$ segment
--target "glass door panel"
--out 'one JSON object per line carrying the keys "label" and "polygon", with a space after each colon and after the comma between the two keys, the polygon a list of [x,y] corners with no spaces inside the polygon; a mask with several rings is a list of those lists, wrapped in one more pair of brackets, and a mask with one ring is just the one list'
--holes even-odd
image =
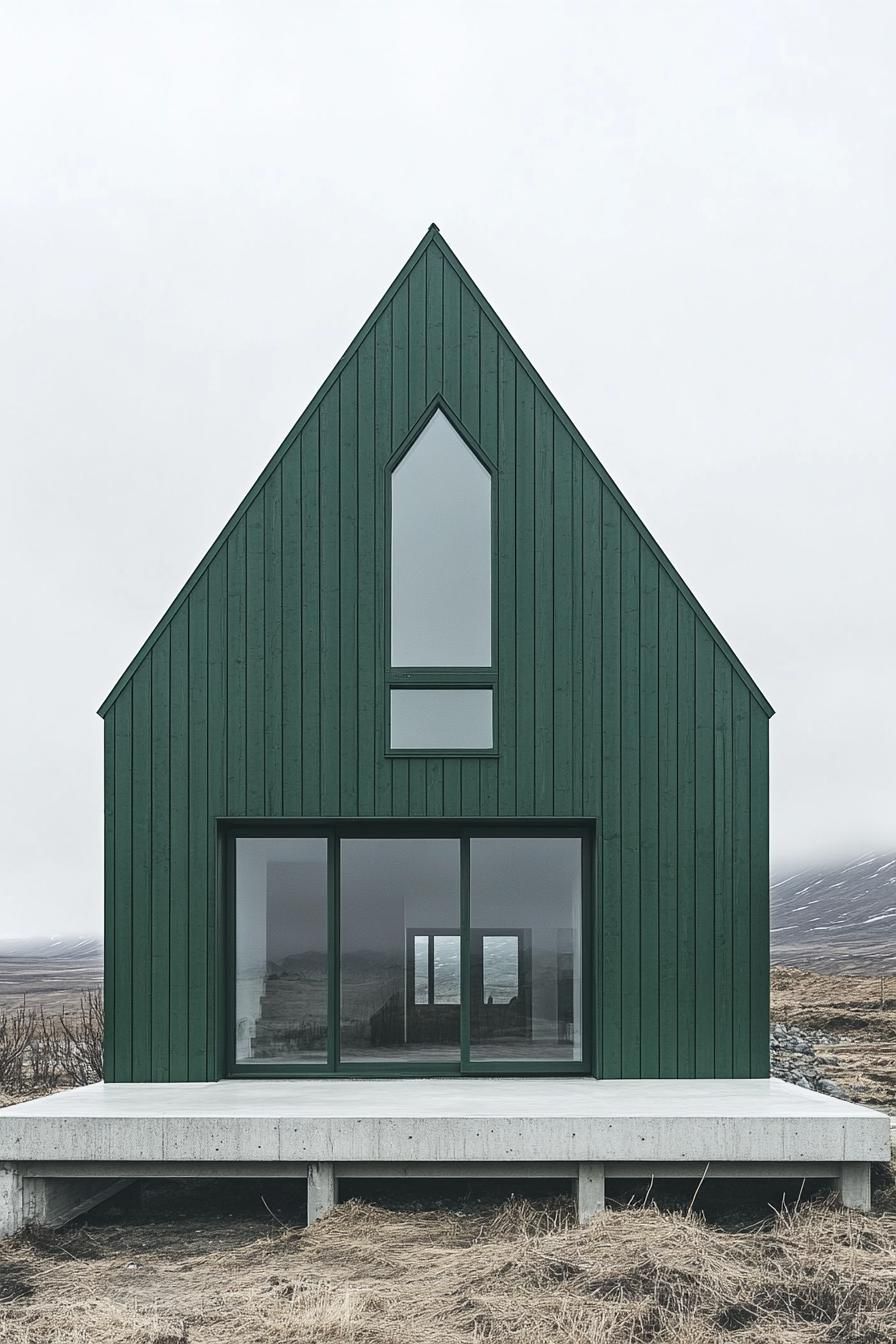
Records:
{"label": "glass door panel", "polygon": [[238,1063],[325,1065],[327,1061],[328,1001],[327,840],[321,837],[281,838],[240,837],[236,841],[236,919],[235,1056]]}
{"label": "glass door panel", "polygon": [[341,979],[340,1062],[403,1065],[460,1062],[460,839],[350,838],[340,840],[340,961]]}
{"label": "glass door panel", "polygon": [[575,1062],[582,1059],[582,975],[581,968],[582,854],[580,837],[472,837],[470,841],[470,1062],[500,1061]]}

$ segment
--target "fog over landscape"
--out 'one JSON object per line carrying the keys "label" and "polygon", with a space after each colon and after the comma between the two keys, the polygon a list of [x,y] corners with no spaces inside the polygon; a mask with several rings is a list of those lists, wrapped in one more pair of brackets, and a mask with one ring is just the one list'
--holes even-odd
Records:
{"label": "fog over landscape", "polygon": [[771,735],[775,935],[823,944],[852,920],[867,943],[891,931],[896,898],[896,719],[893,706],[896,455],[896,249],[896,85],[891,78],[896,9],[888,3],[622,4],[548,6],[460,3],[439,9],[405,4],[301,7],[276,0],[262,7],[155,5],[150,9],[61,3],[8,7],[0,20],[0,288],[0,418],[4,487],[0,495],[0,575],[5,635],[0,670],[0,939],[44,937],[95,937],[102,918],[102,725],[94,712],[433,220],[776,709]]}

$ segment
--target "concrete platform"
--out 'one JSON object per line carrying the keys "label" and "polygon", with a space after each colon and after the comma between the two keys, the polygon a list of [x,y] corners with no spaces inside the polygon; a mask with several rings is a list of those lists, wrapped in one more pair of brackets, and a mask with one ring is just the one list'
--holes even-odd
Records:
{"label": "concrete platform", "polygon": [[559,1078],[509,1078],[240,1080],[187,1084],[97,1084],[29,1102],[0,1111],[0,1166],[22,1180],[107,1177],[110,1181],[149,1175],[308,1175],[314,1210],[320,1212],[334,1202],[337,1177],[389,1168],[402,1174],[493,1174],[495,1164],[525,1164],[542,1175],[563,1168],[576,1172],[590,1212],[602,1205],[603,1179],[615,1175],[830,1175],[839,1180],[844,1198],[860,1207],[870,1198],[870,1163],[890,1160],[890,1125],[887,1115],[774,1080],[606,1080]]}

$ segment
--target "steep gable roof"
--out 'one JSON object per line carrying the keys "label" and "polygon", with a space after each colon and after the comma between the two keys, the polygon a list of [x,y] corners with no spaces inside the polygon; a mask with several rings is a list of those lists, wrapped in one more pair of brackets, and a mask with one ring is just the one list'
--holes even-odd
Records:
{"label": "steep gable roof", "polygon": [[611,478],[585,440],[441,235],[437,225],[432,224],[403,267],[240,504],[97,710],[101,717],[106,714],[141,662],[226,542],[229,535],[259,494],[287,451],[293,446],[329,392],[427,250],[434,246],[468,290],[565,428],[591,468],[600,479],[717,644],[730,660],[757,701],[768,715],[775,713],[771,705],[675,568]]}

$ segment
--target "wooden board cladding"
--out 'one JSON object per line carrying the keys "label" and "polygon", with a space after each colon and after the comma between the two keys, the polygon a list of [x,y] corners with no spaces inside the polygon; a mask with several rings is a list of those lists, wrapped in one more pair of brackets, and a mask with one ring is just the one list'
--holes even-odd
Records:
{"label": "wooden board cladding", "polygon": [[[217,818],[596,817],[600,834],[594,920],[595,1072],[608,1077],[765,1075],[768,1056],[768,706],[437,235],[430,234],[105,706],[107,994],[107,1077],[114,1081],[215,1079],[222,1070],[223,939]],[[386,756],[385,464],[436,395],[441,396],[499,471],[496,530],[498,755],[485,758]]]}

